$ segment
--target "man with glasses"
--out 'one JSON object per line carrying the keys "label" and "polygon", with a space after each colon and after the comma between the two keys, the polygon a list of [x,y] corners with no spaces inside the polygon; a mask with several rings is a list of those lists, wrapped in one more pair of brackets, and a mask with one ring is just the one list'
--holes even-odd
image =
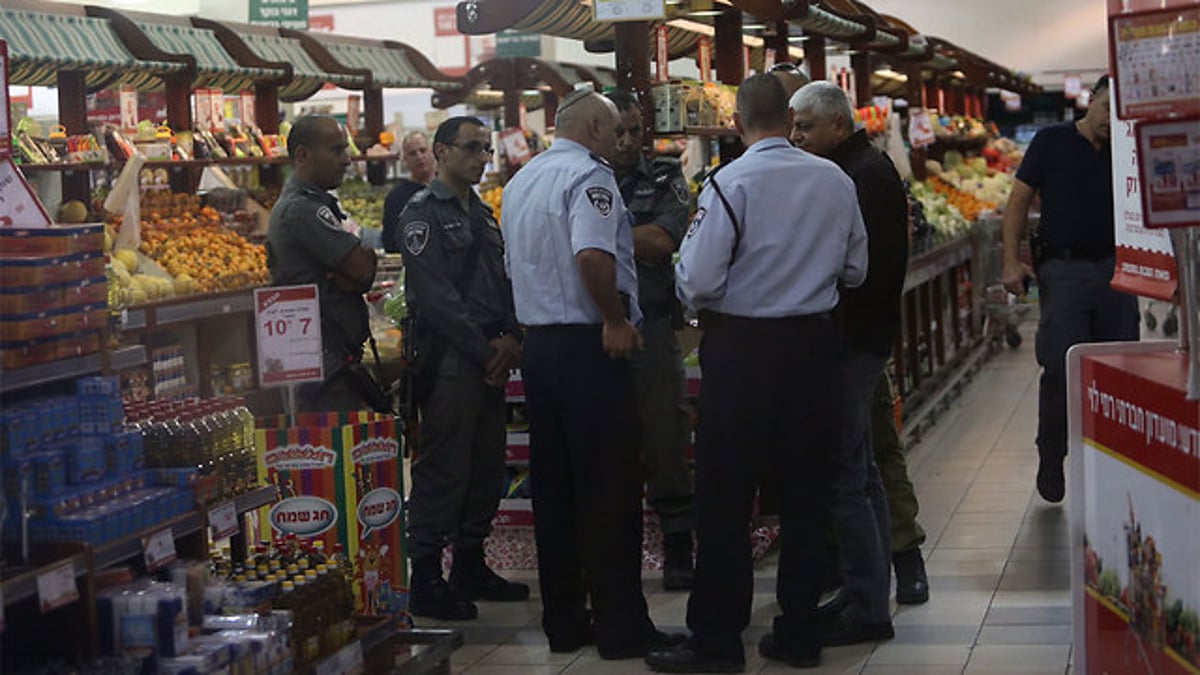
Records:
{"label": "man with glasses", "polygon": [[688,217],[689,190],[678,161],[665,157],[648,160],[642,151],[643,121],[639,103],[629,91],[617,90],[607,95],[619,110],[618,142],[613,165],[621,195],[633,217],[633,244],[638,276],[638,299],[644,318],[641,328],[645,348],[631,357],[640,424],[641,443],[649,503],[658,514],[664,536],[664,562],[663,585],[666,590],[689,590],[693,573],[692,482],[684,451],[690,429],[690,417],[682,402],[686,382],[675,330],[682,327],[682,311],[674,291],[674,276],[671,259],[685,233]]}
{"label": "man with glasses", "polygon": [[[418,398],[421,420],[418,452],[412,466],[412,490],[409,506],[409,554],[413,563],[410,610],[414,615],[443,620],[466,620],[478,616],[472,600],[521,601],[529,596],[528,586],[503,580],[485,564],[483,546],[498,506],[505,465],[506,425],[504,386],[520,355],[522,335],[514,313],[511,290],[504,267],[504,243],[492,213],[471,187],[479,182],[492,151],[488,129],[474,117],[454,117],[442,123],[433,137],[439,170],[431,185],[414,196],[400,218],[398,233],[405,265],[407,302],[416,319],[415,335],[403,336],[417,341],[419,382],[431,377],[432,387]],[[455,546],[449,583],[442,577],[442,550],[450,542]]]}

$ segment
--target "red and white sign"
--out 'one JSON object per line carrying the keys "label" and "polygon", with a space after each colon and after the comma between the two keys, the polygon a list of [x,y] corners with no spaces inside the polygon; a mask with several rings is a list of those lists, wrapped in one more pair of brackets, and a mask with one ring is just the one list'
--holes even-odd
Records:
{"label": "red and white sign", "polygon": [[142,539],[144,558],[147,571],[153,571],[161,568],[177,559],[174,537],[172,530],[168,527],[154,533]]}
{"label": "red and white sign", "polygon": [[74,602],[80,597],[76,582],[73,562],[67,562],[37,576],[36,583],[39,599],[39,605],[42,613],[46,613]]}
{"label": "red and white sign", "polygon": [[335,31],[335,16],[331,14],[324,14],[320,15],[309,15],[308,31],[327,32],[331,33]]}
{"label": "red and white sign", "polygon": [[8,156],[0,156],[0,228],[46,228],[53,222],[21,172]]}
{"label": "red and white sign", "polygon": [[661,82],[667,81],[669,78],[668,66],[669,56],[667,36],[667,29],[665,25],[658,26],[655,34],[656,44],[656,79]]}
{"label": "red and white sign", "polygon": [[232,500],[213,508],[208,511],[208,522],[211,533],[211,537],[213,541],[231,536],[237,533],[240,529],[236,505]]}
{"label": "red and white sign", "polygon": [[250,127],[257,127],[255,113],[255,93],[251,90],[242,90],[239,96],[239,117],[243,125]]}
{"label": "red and white sign", "polygon": [[932,124],[927,110],[922,108],[914,110],[910,116],[909,129],[909,140],[912,147],[919,148],[931,145],[935,140]]}
{"label": "red and white sign", "polygon": [[1200,116],[1189,119],[1138,122],[1136,128],[1143,212],[1146,226],[1150,228],[1200,226]]}
{"label": "red and white sign", "polygon": [[1167,230],[1146,228],[1144,219],[1134,123],[1116,120],[1116,107],[1111,110],[1111,137],[1116,255],[1116,267],[1112,283],[1112,288],[1125,292],[1169,301],[1176,292],[1177,276],[1173,249]]}
{"label": "red and white sign", "polygon": [[210,89],[209,91],[211,110],[210,120],[212,125],[212,131],[217,132],[223,132],[225,128],[224,96],[222,90],[218,89]]}
{"label": "red and white sign", "polygon": [[195,89],[193,92],[195,111],[194,118],[194,124],[197,131],[211,131],[213,127],[212,120],[212,115],[213,107],[211,99],[211,90],[207,89]]}
{"label": "red and white sign", "polygon": [[703,83],[712,81],[711,59],[712,55],[712,40],[707,36],[700,36],[698,44],[698,55],[700,79]]}
{"label": "red and white sign", "polygon": [[455,6],[445,7],[434,8],[434,12],[435,36],[442,37],[456,36],[461,35],[457,28],[457,10]]}
{"label": "red and white sign", "polygon": [[1152,11],[1132,13],[1115,13],[1110,10],[1109,33],[1112,67],[1121,88],[1114,92],[1114,107],[1120,120],[1143,119],[1200,114],[1200,70],[1195,67],[1200,58],[1200,5],[1193,3],[1165,3],[1176,6]]}
{"label": "red and white sign", "polygon": [[121,119],[121,127],[124,131],[135,132],[138,126],[139,121],[138,106],[138,94],[137,89],[131,86],[124,85],[119,88],[119,104]]}
{"label": "red and white sign", "polygon": [[[254,291],[259,383],[263,387],[323,380],[323,367],[320,310],[317,287],[313,285],[259,288]],[[329,213],[330,227],[337,227],[336,217]]]}
{"label": "red and white sign", "polygon": [[533,157],[522,129],[510,127],[499,133],[500,142],[503,152],[509,164],[513,166],[522,166]]}

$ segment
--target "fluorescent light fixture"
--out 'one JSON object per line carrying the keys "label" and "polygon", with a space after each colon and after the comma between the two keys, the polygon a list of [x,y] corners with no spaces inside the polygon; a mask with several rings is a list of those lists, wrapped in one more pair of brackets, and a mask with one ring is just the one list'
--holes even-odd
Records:
{"label": "fluorescent light fixture", "polygon": [[787,39],[789,42],[798,43],[804,42],[808,40],[810,36],[803,35],[798,36],[789,36]]}
{"label": "fluorescent light fixture", "polygon": [[708,10],[697,10],[685,12],[685,15],[695,17],[713,17],[718,16],[724,13],[724,10],[710,9]]}
{"label": "fluorescent light fixture", "polygon": [[766,27],[766,25],[761,23],[745,23],[742,28],[745,30],[764,30]]}
{"label": "fluorescent light fixture", "polygon": [[[685,19],[672,19],[667,22],[667,25],[680,29],[711,37],[715,36],[715,27],[700,22],[692,21]],[[754,36],[742,35],[742,41],[744,45],[756,48],[764,46],[765,42],[763,38]]]}

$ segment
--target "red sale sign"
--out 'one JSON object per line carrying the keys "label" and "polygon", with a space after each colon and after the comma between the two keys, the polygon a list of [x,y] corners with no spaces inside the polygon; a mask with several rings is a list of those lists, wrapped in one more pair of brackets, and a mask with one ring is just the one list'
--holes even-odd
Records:
{"label": "red sale sign", "polygon": [[263,387],[323,380],[323,367],[320,312],[318,290],[315,285],[255,288],[254,295],[259,381]]}

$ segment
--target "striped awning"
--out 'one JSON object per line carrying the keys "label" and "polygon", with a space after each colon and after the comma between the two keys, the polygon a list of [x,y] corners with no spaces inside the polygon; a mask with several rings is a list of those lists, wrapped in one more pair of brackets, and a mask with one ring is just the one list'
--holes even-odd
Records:
{"label": "striped awning", "polygon": [[[868,28],[860,23],[826,11],[817,6],[810,6],[807,15],[793,22],[807,30],[834,39],[852,40],[867,34]],[[897,43],[895,36],[887,36]]]}
{"label": "striped awning", "polygon": [[423,77],[403,51],[370,41],[329,39],[317,33],[311,33],[339,63],[351,69],[365,69],[371,71],[371,79],[374,86],[386,88],[435,88],[443,90],[455,90],[462,87],[462,83],[456,80],[433,80]]}
{"label": "striped awning", "polygon": [[363,76],[339,73],[329,73],[318,66],[306,52],[299,40],[283,36],[246,32],[238,35],[254,53],[264,60],[276,62],[290,63],[293,67],[293,77],[291,81],[280,87],[279,96],[282,101],[292,101],[306,98],[325,83],[330,83],[348,88],[361,88],[365,80]]}
{"label": "striped awning", "polygon": [[138,22],[138,26],[155,46],[168,53],[194,55],[197,65],[197,77],[193,86],[214,88],[229,92],[234,92],[251,87],[258,79],[282,79],[286,73],[280,69],[246,67],[239,65],[222,46],[212,31],[188,26],[146,22]]}
{"label": "striped awning", "polygon": [[92,17],[0,8],[0,37],[7,42],[10,56],[10,83],[16,85],[39,86],[57,86],[57,71],[86,71],[85,85],[89,90],[115,84],[131,85],[142,89],[158,87],[162,75],[187,69],[185,63],[171,63],[136,59],[119,41],[113,33],[107,20]]}

